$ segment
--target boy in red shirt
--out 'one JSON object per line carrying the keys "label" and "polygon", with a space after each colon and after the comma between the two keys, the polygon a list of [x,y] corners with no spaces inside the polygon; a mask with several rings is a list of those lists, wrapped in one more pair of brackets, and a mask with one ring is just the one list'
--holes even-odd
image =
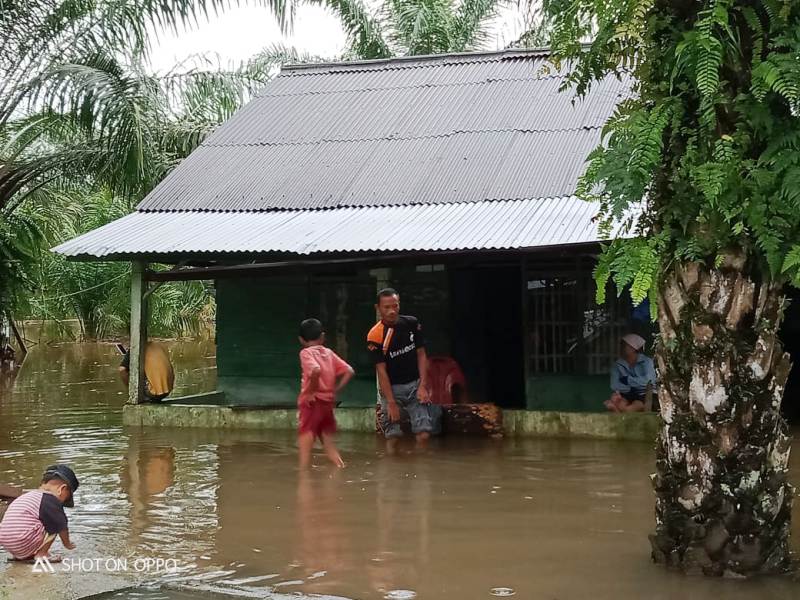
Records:
{"label": "boy in red shirt", "polygon": [[66,465],[59,464],[48,467],[42,477],[40,488],[23,494],[13,501],[9,506],[0,522],[0,546],[6,550],[14,560],[32,560],[45,556],[52,562],[61,561],[59,556],[49,556],[49,551],[56,537],[59,536],[65,548],[71,550],[76,547],[71,541],[64,507],[74,508],[74,493],[80,484],[73,470]]}
{"label": "boy in red shirt", "polygon": [[334,438],[336,423],[334,415],[335,395],[353,378],[354,370],[333,351],[324,346],[325,336],[322,325],[318,319],[308,319],[301,322],[299,340],[303,348],[300,352],[300,361],[302,370],[301,389],[298,397],[300,466],[304,468],[310,464],[312,448],[316,438],[320,438],[328,458],[339,467],[343,467],[344,463],[335,445]]}

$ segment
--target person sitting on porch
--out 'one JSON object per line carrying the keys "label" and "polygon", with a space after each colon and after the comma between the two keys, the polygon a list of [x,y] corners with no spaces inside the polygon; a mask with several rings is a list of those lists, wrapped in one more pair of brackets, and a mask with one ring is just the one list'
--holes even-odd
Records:
{"label": "person sitting on porch", "polygon": [[[159,402],[169,395],[174,387],[175,374],[167,350],[160,344],[152,342],[147,342],[145,349],[143,365],[145,378],[144,397],[146,402]],[[129,385],[130,352],[126,351],[120,365],[119,370],[121,378],[126,387]]]}
{"label": "person sitting on porch", "polygon": [[611,387],[613,392],[611,398],[604,403],[611,412],[641,412],[645,411],[647,396],[653,393],[656,381],[656,375],[653,360],[643,353],[645,341],[642,337],[636,334],[627,334],[621,339],[620,350],[620,357],[615,363],[611,371]]}

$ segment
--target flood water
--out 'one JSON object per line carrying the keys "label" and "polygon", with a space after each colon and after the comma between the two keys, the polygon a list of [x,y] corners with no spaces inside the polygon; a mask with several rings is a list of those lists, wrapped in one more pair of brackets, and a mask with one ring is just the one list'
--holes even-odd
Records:
{"label": "flood water", "polygon": [[[0,550],[0,598],[77,598],[118,589],[102,597],[171,600],[227,595],[278,600],[305,598],[466,600],[513,596],[526,599],[638,598],[679,599],[798,598],[800,583],[789,576],[743,582],[683,577],[650,563],[647,536],[653,526],[653,498],[648,479],[654,456],[649,444],[529,439],[439,439],[425,455],[409,449],[398,456],[384,456],[382,443],[371,435],[342,435],[339,442],[348,467],[340,472],[328,467],[320,455],[312,472],[298,473],[293,433],[125,428],[120,424],[124,390],[118,380],[116,350],[107,344],[67,344],[34,347],[11,389],[0,388],[0,482],[34,488],[44,467],[57,461],[72,464],[81,481],[74,510],[69,511],[74,552],[53,547],[69,561],[51,573],[33,574],[30,565],[6,563]],[[206,391],[215,387],[214,348],[209,342],[171,343],[180,393]],[[153,567],[157,559],[168,560],[169,571]],[[793,480],[800,483],[800,469],[793,467]],[[794,529],[795,546],[800,537],[796,518]]]}

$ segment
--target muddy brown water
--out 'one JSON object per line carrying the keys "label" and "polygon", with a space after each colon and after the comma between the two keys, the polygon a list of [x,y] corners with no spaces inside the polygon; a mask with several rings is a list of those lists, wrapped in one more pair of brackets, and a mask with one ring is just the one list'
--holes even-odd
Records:
{"label": "muddy brown water", "polygon": [[[477,599],[513,596],[526,599],[639,598],[666,599],[798,598],[800,584],[790,576],[741,581],[687,578],[650,564],[647,537],[653,526],[653,496],[647,479],[654,455],[649,444],[533,439],[442,439],[423,455],[406,448],[399,456],[385,457],[381,441],[370,435],[341,435],[340,445],[349,466],[341,472],[328,468],[319,455],[311,473],[299,474],[292,432],[126,429],[120,424],[124,393],[117,377],[118,354],[110,344],[66,344],[34,347],[12,387],[0,387],[0,481],[33,488],[44,466],[57,461],[71,463],[81,480],[75,509],[69,512],[75,551],[56,549],[68,562],[53,566],[56,573],[33,573],[30,565],[6,563],[0,550],[0,598],[75,598],[98,594],[105,598],[175,600],[199,597],[394,599]],[[214,347],[208,342],[177,342],[169,345],[177,370],[178,394],[214,389]],[[800,483],[800,470],[793,466],[793,480]],[[794,524],[794,540],[800,540],[800,528]]]}

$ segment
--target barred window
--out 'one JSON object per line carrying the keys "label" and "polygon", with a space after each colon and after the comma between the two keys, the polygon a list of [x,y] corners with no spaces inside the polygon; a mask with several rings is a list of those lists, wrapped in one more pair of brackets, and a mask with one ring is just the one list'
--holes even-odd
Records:
{"label": "barred window", "polygon": [[609,289],[606,303],[599,307],[595,302],[595,285],[588,265],[584,264],[570,269],[564,269],[558,274],[537,272],[529,269],[527,276],[527,300],[528,370],[530,374],[605,374],[618,355],[620,337],[632,329],[632,306],[627,293],[618,298],[614,289]]}

